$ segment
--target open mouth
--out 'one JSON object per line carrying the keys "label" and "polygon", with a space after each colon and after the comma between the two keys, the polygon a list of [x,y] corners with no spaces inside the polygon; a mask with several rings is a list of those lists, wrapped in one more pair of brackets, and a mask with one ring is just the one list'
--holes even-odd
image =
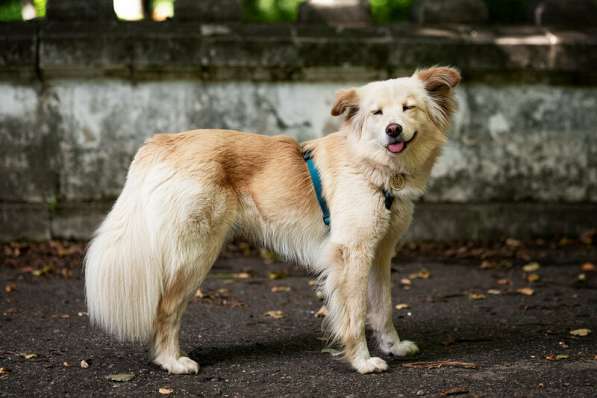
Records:
{"label": "open mouth", "polygon": [[408,144],[410,144],[415,138],[417,134],[417,130],[413,135],[410,140],[406,141],[400,139],[400,140],[389,144],[386,146],[387,150],[391,152],[391,153],[398,154],[404,152],[407,148]]}

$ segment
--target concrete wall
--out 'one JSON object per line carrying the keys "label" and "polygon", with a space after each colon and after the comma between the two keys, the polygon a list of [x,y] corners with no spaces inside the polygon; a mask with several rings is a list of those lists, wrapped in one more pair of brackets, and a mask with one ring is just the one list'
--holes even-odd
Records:
{"label": "concrete wall", "polygon": [[[380,30],[350,30],[349,41],[343,31],[303,33],[311,44],[320,42],[318,49],[305,52],[301,57],[289,56],[297,46],[294,33],[286,28],[255,28],[252,36],[237,37],[233,26],[186,27],[158,25],[115,25],[101,33],[93,28],[70,31],[63,26],[15,24],[15,29],[0,31],[5,44],[0,55],[0,239],[87,238],[121,189],[130,159],[143,141],[154,133],[213,127],[248,130],[269,134],[289,134],[303,141],[335,130],[338,122],[328,114],[336,89],[411,72],[421,58],[424,64],[447,63],[461,67],[465,81],[457,92],[460,108],[451,131],[449,143],[434,172],[430,188],[420,204],[411,236],[417,239],[482,239],[576,234],[597,224],[597,85],[586,64],[595,56],[585,52],[597,50],[595,36],[584,32],[561,32],[561,45],[551,44],[535,31],[518,31],[500,35],[487,31],[464,37],[461,32],[451,41],[454,30],[442,30],[441,39],[458,53],[437,52],[437,41],[428,39],[429,32],[413,36],[414,50],[423,55],[403,61],[393,58],[398,53],[408,54],[408,42],[403,49],[391,41],[376,42]],[[233,49],[260,42],[258,54]],[[336,52],[335,58],[318,56],[327,45]],[[217,43],[205,44],[214,31],[222,35]],[[360,47],[362,59],[349,52]],[[208,58],[188,55],[195,50]],[[197,35],[192,41],[187,32]]]}

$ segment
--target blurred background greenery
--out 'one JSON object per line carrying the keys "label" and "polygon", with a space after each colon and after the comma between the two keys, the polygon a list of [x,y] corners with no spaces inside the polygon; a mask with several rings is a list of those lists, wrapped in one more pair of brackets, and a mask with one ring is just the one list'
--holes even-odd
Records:
{"label": "blurred background greenery", "polygon": [[[242,0],[246,20],[252,22],[263,22],[267,23],[284,22],[292,22],[298,20],[298,9],[303,0]],[[484,0],[488,7],[490,23],[511,24],[521,23],[525,21],[528,3],[532,0]],[[371,11],[374,21],[379,24],[409,21],[414,0],[370,0]],[[0,0],[0,21],[16,21],[23,20],[22,0]],[[144,0],[145,6],[152,10],[153,19],[161,20],[172,16],[174,0]],[[45,16],[46,0],[32,0],[31,3],[35,10],[33,16],[39,18]],[[115,0],[118,1],[131,3],[130,0]]]}

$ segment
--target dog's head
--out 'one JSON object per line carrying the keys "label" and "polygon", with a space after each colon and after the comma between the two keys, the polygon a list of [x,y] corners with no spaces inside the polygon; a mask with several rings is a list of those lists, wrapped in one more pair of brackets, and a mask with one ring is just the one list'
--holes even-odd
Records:
{"label": "dog's head", "polygon": [[349,130],[349,135],[354,148],[361,156],[378,163],[394,165],[408,169],[416,168],[422,162],[428,162],[430,155],[437,155],[441,146],[445,141],[445,132],[449,125],[450,119],[456,107],[453,90],[461,80],[459,72],[455,69],[447,67],[434,67],[417,71],[410,77],[400,78],[370,83],[364,86],[339,91],[331,112],[333,116],[346,115],[345,129]]}

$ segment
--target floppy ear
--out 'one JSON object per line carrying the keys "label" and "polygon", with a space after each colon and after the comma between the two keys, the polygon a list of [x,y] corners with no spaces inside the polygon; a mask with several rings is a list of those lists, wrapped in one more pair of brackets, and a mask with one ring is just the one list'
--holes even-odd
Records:
{"label": "floppy ear", "polygon": [[450,118],[456,109],[457,104],[454,98],[452,89],[458,85],[461,80],[461,76],[458,70],[450,67],[433,67],[427,69],[415,71],[415,76],[422,81],[427,92],[432,101],[432,105],[430,109],[430,116],[433,122],[442,130],[447,128],[449,123]]}
{"label": "floppy ear", "polygon": [[341,90],[336,93],[336,99],[331,111],[332,116],[338,116],[343,114],[347,110],[349,111],[347,117],[349,119],[358,111],[359,105],[359,98],[356,89],[353,88]]}

